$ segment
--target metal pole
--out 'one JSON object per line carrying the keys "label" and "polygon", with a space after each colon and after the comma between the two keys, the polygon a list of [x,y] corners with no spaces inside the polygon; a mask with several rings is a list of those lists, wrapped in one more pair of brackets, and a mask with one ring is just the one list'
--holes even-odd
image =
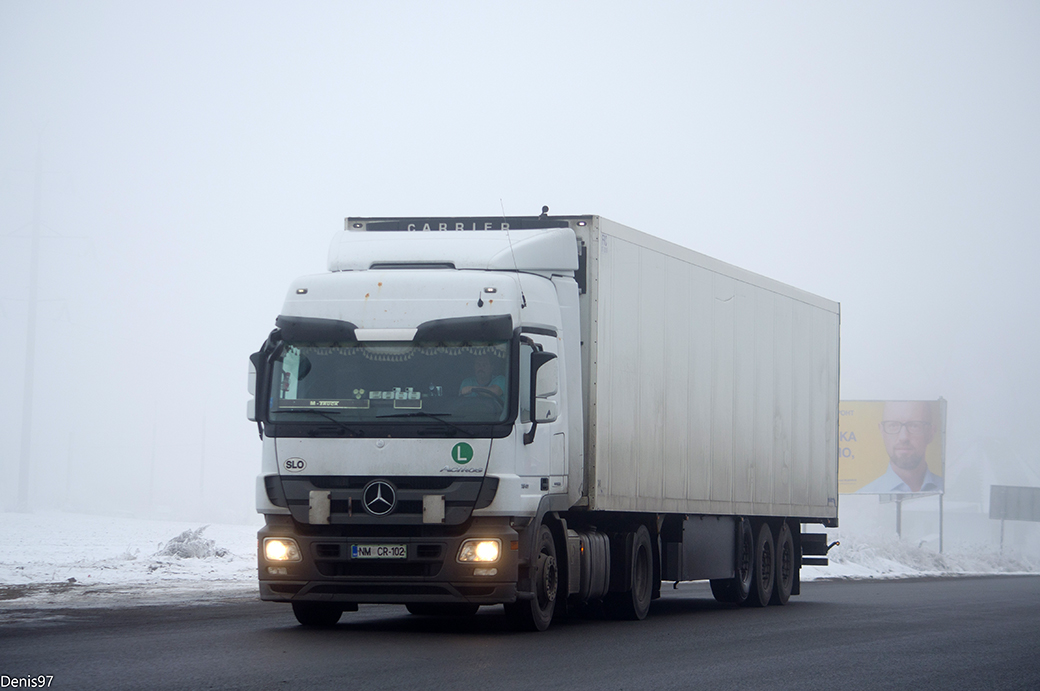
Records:
{"label": "metal pole", "polygon": [[70,505],[72,477],[74,462],[73,458],[74,440],[74,432],[69,432],[69,444],[67,460],[66,479],[65,490],[63,504],[66,508]]}
{"label": "metal pole", "polygon": [[158,417],[157,409],[158,405],[156,402],[153,408],[153,425],[151,443],[151,454],[149,467],[148,484],[148,510],[154,510],[155,504],[155,486],[157,433]]}
{"label": "metal pole", "polygon": [[28,300],[28,316],[23,391],[21,446],[18,487],[17,510],[21,512],[29,512],[29,496],[31,461],[31,447],[36,335],[38,292],[38,271],[40,240],[40,216],[42,177],[42,143],[39,147],[35,185],[33,220],[31,242],[29,295]]}
{"label": "metal pole", "polygon": [[943,552],[943,520],[944,516],[943,509],[943,497],[944,495],[940,493],[939,496],[939,527],[940,531],[939,538],[939,553],[942,554]]}
{"label": "metal pole", "polygon": [[200,515],[204,510],[204,488],[205,466],[206,442],[206,416],[202,415],[201,434],[200,462],[199,475],[199,483],[198,487],[199,497],[199,505]]}
{"label": "metal pole", "polygon": [[896,503],[896,519],[897,535],[901,540],[901,518],[902,498],[897,496]]}

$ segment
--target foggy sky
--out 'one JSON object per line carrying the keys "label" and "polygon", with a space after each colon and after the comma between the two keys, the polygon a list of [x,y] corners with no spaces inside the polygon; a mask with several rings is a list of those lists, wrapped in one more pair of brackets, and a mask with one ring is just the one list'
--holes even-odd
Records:
{"label": "foggy sky", "polygon": [[260,450],[256,427],[245,419],[247,358],[268,334],[292,278],[324,271],[329,240],[349,215],[536,215],[545,203],[554,214],[595,213],[842,303],[842,399],[948,399],[948,463],[969,463],[995,448],[1008,457],[1005,484],[1035,484],[1040,465],[1032,433],[1038,418],[1040,302],[1040,45],[1040,6],[1033,2],[801,3],[591,3],[383,2],[228,3],[50,2],[7,0],[0,4],[0,348],[6,372],[0,416],[0,510],[14,508],[19,451],[35,169],[42,160],[40,296],[34,404],[32,506],[237,519],[250,513]]}

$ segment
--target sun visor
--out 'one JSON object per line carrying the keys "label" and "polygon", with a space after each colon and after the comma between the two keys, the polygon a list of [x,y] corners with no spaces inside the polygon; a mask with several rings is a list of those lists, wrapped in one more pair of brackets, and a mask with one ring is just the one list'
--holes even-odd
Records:
{"label": "sun visor", "polygon": [[333,319],[315,318],[282,315],[277,317],[276,326],[280,330],[282,339],[288,342],[353,342],[357,340],[355,332],[357,327],[352,323]]}
{"label": "sun visor", "polygon": [[511,314],[493,316],[452,318],[433,320],[422,323],[417,330],[414,340],[418,342],[508,341],[513,335],[513,324]]}

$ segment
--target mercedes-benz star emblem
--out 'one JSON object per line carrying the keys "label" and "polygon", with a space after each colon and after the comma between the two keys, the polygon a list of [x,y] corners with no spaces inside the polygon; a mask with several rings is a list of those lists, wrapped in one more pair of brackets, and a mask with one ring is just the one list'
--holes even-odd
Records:
{"label": "mercedes-benz star emblem", "polygon": [[375,516],[382,516],[391,513],[396,506],[397,501],[395,489],[389,482],[382,480],[374,480],[366,485],[363,494],[363,505],[368,513]]}

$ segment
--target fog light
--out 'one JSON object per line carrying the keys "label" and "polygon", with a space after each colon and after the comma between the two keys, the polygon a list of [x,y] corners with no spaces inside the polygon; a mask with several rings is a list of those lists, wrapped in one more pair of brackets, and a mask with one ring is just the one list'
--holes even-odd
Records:
{"label": "fog light", "polygon": [[460,548],[457,561],[462,562],[494,562],[499,559],[501,548],[501,541],[497,538],[493,539],[472,539],[464,541]]}
{"label": "fog light", "polygon": [[266,569],[270,575],[288,575],[288,569],[285,567],[274,567],[270,566]]}
{"label": "fog light", "polygon": [[297,544],[294,540],[287,538],[264,538],[264,553],[267,560],[272,561],[301,561],[301,553]]}
{"label": "fog light", "polygon": [[497,568],[478,567],[474,569],[473,574],[475,576],[494,576],[498,574]]}

